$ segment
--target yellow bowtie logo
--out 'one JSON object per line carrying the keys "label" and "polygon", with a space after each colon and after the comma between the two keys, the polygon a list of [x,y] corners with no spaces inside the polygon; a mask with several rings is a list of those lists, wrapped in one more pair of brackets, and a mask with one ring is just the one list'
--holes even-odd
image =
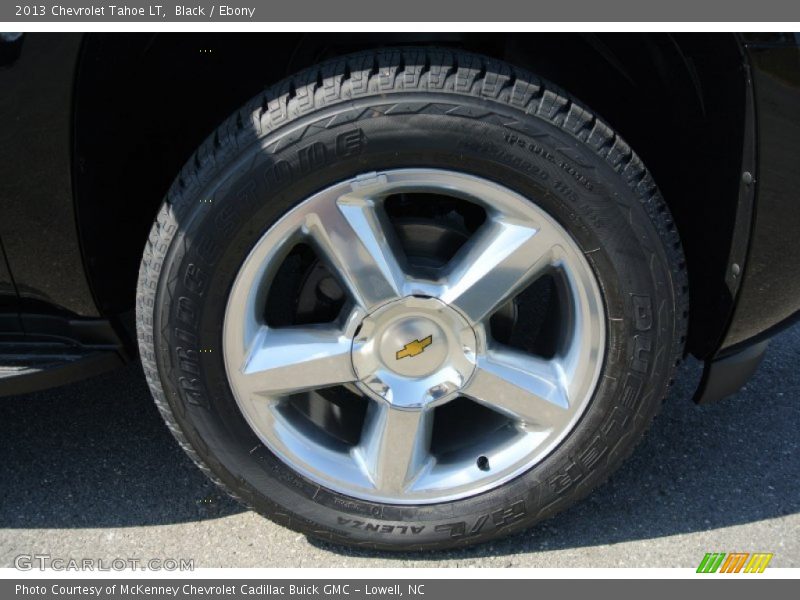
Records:
{"label": "yellow bowtie logo", "polygon": [[399,360],[403,358],[416,356],[422,353],[432,342],[432,335],[430,335],[421,340],[414,340],[408,343],[400,350],[396,354],[396,359]]}

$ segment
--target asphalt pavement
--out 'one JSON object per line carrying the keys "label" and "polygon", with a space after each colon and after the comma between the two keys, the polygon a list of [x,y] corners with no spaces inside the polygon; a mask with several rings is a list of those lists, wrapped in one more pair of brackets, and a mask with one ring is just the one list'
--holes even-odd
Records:
{"label": "asphalt pavement", "polygon": [[64,558],[192,558],[196,567],[396,566],[657,567],[695,567],[706,552],[774,552],[771,568],[800,566],[800,325],[777,336],[756,376],[740,393],[720,403],[699,408],[690,401],[699,376],[699,364],[691,360],[681,367],[678,381],[649,434],[626,465],[584,502],[521,534],[494,543],[457,551],[399,555],[350,550],[309,539],[245,510],[215,488],[184,455],[161,422],[137,365],[63,388],[0,400],[0,566],[12,566],[16,555],[42,553]]}

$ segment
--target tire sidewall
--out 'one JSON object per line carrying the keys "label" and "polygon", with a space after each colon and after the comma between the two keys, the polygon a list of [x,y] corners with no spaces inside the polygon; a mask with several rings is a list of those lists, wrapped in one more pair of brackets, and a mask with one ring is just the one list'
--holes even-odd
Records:
{"label": "tire sidewall", "polygon": [[[474,98],[450,95],[440,99],[437,114],[391,112],[391,106],[433,101],[430,94],[405,94],[329,108],[302,119],[242,151],[225,168],[219,168],[180,206],[174,207],[177,226],[162,263],[154,310],[155,357],[167,401],[188,442],[215,476],[252,507],[285,524],[319,536],[380,547],[449,546],[487,539],[528,525],[570,505],[600,483],[628,453],[649,422],[666,389],[673,353],[656,351],[673,346],[674,303],[666,257],[657,233],[634,190],[601,158],[575,138],[549,122]],[[571,434],[536,467],[499,488],[462,500],[432,505],[404,506],[366,502],[325,489],[294,472],[266,448],[246,424],[228,384],[223,357],[222,326],[228,294],[241,265],[257,241],[282,215],[315,192],[362,173],[405,166],[450,169],[493,180],[534,201],[566,229],[581,248],[598,279],[604,301],[607,334],[603,372],[591,402]],[[356,119],[340,118],[360,109]]]}

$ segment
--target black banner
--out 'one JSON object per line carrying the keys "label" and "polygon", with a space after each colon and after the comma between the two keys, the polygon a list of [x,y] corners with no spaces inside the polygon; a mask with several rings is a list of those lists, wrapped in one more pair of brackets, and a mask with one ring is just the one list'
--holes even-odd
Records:
{"label": "black banner", "polygon": [[5,580],[0,583],[0,597],[18,599],[27,598],[39,600],[81,600],[93,598],[108,600],[193,600],[201,598],[235,600],[253,600],[257,598],[273,600],[386,600],[393,598],[404,598],[408,600],[483,600],[487,598],[576,597],[602,597],[606,594],[620,594],[624,597],[646,597],[650,600],[674,600],[675,596],[684,599],[711,593],[724,594],[727,598],[752,597],[757,593],[775,595],[789,591],[795,582],[788,580],[735,577],[731,578],[700,576],[695,579],[657,580],[595,580],[583,579],[561,580],[487,579],[327,579],[170,580],[166,579],[136,580],[87,580],[67,579]]}
{"label": "black banner", "polygon": [[745,22],[800,21],[800,3],[795,0],[672,0],[668,2],[640,0],[566,0],[562,1],[476,0],[309,0],[302,2],[279,2],[275,0],[229,0],[225,2],[192,1],[172,3],[161,0],[38,0],[31,2],[12,1],[0,3],[0,21],[9,22],[248,22],[259,23],[282,22],[502,22]]}

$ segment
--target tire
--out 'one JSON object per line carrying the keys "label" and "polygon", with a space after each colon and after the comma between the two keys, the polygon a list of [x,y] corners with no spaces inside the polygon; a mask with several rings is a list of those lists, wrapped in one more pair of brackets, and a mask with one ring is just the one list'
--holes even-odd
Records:
{"label": "tire", "polygon": [[[141,264],[137,298],[137,328],[143,367],[158,408],[177,441],[203,472],[239,501],[288,528],[336,543],[385,550],[441,549],[483,542],[519,531],[570,506],[608,478],[634,448],[661,405],[683,352],[688,316],[687,276],[678,232],[653,179],[632,149],[591,111],[557,87],[521,69],[482,56],[432,48],[405,48],[356,54],[326,62],[282,82],[259,95],[220,126],[185,165],[169,191],[150,234]],[[407,503],[370,500],[335,491],[289,465],[268,448],[244,416],[227,376],[222,328],[230,296],[242,264],[265,233],[298,204],[327,187],[360,174],[421,167],[448,170],[482,178],[530,199],[571,237],[595,277],[602,301],[603,357],[588,404],[567,434],[529,469],[487,490],[448,501]]]}

